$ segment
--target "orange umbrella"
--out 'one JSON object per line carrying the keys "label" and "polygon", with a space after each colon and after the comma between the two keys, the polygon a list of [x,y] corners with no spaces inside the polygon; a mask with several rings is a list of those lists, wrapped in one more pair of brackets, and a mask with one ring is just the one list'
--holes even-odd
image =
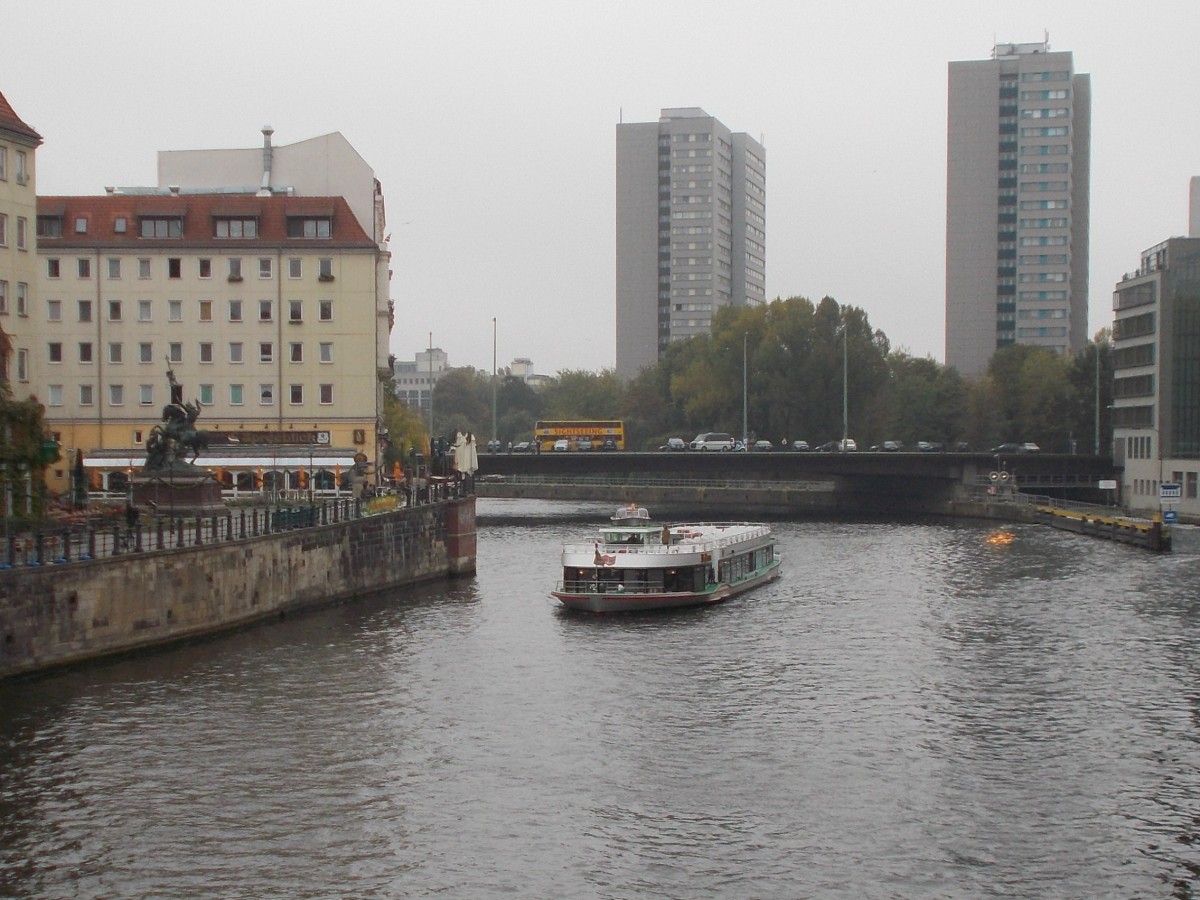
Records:
{"label": "orange umbrella", "polygon": [[399,483],[401,479],[401,469],[398,461],[393,462],[393,480],[397,483]]}

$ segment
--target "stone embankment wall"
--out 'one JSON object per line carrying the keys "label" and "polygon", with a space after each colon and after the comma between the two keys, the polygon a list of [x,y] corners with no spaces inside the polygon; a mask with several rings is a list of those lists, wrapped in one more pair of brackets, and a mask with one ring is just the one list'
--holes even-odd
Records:
{"label": "stone embankment wall", "polygon": [[37,671],[111,654],[184,640],[239,627],[294,611],[327,605],[427,580],[475,572],[475,500],[470,497],[328,525],[191,548],[0,572],[0,677]]}

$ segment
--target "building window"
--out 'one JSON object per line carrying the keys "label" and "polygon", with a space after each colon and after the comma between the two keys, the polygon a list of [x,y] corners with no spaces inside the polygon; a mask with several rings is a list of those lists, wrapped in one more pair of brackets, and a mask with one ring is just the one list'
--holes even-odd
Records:
{"label": "building window", "polygon": [[151,363],[153,360],[153,346],[151,342],[141,342],[139,345],[139,363]]}
{"label": "building window", "polygon": [[319,385],[319,402],[323,405],[329,405],[333,403],[333,383]]}
{"label": "building window", "polygon": [[333,342],[321,342],[319,345],[319,361],[322,363],[333,363]]}
{"label": "building window", "polygon": [[242,300],[228,300],[228,313],[230,322],[242,322]]}
{"label": "building window", "polygon": [[108,258],[107,262],[108,276],[109,279],[121,279],[121,258]]}
{"label": "building window", "polygon": [[74,229],[76,234],[86,234],[88,230],[88,218],[80,216],[76,218],[74,222]]}
{"label": "building window", "polygon": [[199,401],[201,405],[208,406],[213,405],[214,390],[212,384],[201,384],[199,387]]}
{"label": "building window", "polygon": [[167,258],[168,279],[180,279],[182,276],[182,262],[181,258]]}
{"label": "building window", "polygon": [[268,406],[273,405],[273,384],[262,384],[259,389],[260,405]]}
{"label": "building window", "polygon": [[296,323],[302,322],[303,316],[303,304],[301,300],[291,300],[289,303],[289,322]]}
{"label": "building window", "polygon": [[257,227],[257,219],[252,217],[232,217],[228,218],[218,218],[214,220],[214,237],[223,239],[256,238],[258,234]]}
{"label": "building window", "polygon": [[168,302],[169,314],[168,312],[169,321],[175,322],[179,322],[183,321],[182,304],[182,300],[169,300]]}
{"label": "building window", "polygon": [[22,150],[15,150],[16,171],[15,175],[16,181],[19,185],[25,185],[28,181],[27,156],[26,152]]}
{"label": "building window", "polygon": [[303,363],[303,342],[291,342],[289,345],[289,360],[293,363]]}
{"label": "building window", "polygon": [[0,212],[0,247],[7,246],[7,215]]}
{"label": "building window", "polygon": [[18,250],[27,250],[27,218],[18,216],[16,221],[17,223],[17,236],[16,241]]}
{"label": "building window", "polygon": [[289,217],[287,223],[287,231],[288,237],[299,238],[330,238],[332,229],[332,221],[330,217]]}
{"label": "building window", "polygon": [[260,362],[269,363],[273,361],[273,343],[269,342],[260,342],[259,347],[260,348],[259,353]]}
{"label": "building window", "polygon": [[62,301],[55,299],[47,300],[47,305],[48,321],[57,322],[62,320]]}
{"label": "building window", "polygon": [[150,279],[152,274],[151,265],[151,260],[148,258],[139,258],[138,263],[138,277],[143,280]]}
{"label": "building window", "polygon": [[93,387],[89,384],[81,384],[78,391],[79,399],[79,406],[93,406]]}
{"label": "building window", "polygon": [[51,363],[61,363],[63,359],[62,352],[62,346],[61,342],[50,342],[48,345],[48,361]]}
{"label": "building window", "polygon": [[47,277],[53,279],[58,279],[60,276],[60,260],[56,258],[47,259]]}
{"label": "building window", "polygon": [[140,218],[140,237],[145,238],[180,238],[183,234],[183,218],[176,216],[145,216]]}
{"label": "building window", "polygon": [[212,260],[209,258],[202,258],[198,260],[198,277],[202,279],[208,279],[212,277]]}
{"label": "building window", "polygon": [[199,345],[199,363],[213,363],[213,344],[210,342],[201,342]]}
{"label": "building window", "polygon": [[79,258],[77,261],[77,274],[80,279],[86,279],[90,278],[90,259],[86,258]]}
{"label": "building window", "polygon": [[123,362],[123,346],[121,342],[110,342],[108,346],[109,352],[109,362],[115,364],[119,364]]}
{"label": "building window", "polygon": [[0,146],[0,181],[7,181],[7,148],[3,146]]}
{"label": "building window", "polygon": [[228,280],[231,282],[239,282],[242,280],[241,265],[241,258],[230,258],[228,261]]}
{"label": "building window", "polygon": [[319,300],[319,320],[323,322],[333,321],[333,302],[331,299]]}
{"label": "building window", "polygon": [[47,386],[47,406],[58,407],[63,405],[63,386],[60,384],[52,384]]}
{"label": "building window", "polygon": [[125,234],[127,231],[127,217],[119,216],[114,218],[114,232],[120,234]]}
{"label": "building window", "polygon": [[182,343],[176,342],[172,342],[168,344],[168,359],[170,363],[182,363],[183,359],[182,347]]}
{"label": "building window", "polygon": [[243,344],[240,342],[231,342],[229,345],[229,362],[232,364],[241,364],[243,361]]}
{"label": "building window", "polygon": [[143,384],[139,386],[139,405],[144,406],[152,406],[154,401],[153,392],[153,385],[147,384]]}
{"label": "building window", "polygon": [[8,314],[8,282],[5,280],[0,280],[0,314]]}
{"label": "building window", "polygon": [[303,384],[291,384],[289,387],[289,403],[292,405],[299,405],[303,404]]}
{"label": "building window", "polygon": [[319,280],[325,282],[334,281],[333,268],[333,262],[332,258],[321,258],[319,261]]}
{"label": "building window", "polygon": [[19,382],[27,382],[29,379],[29,351],[26,349],[18,349],[17,354],[17,377]]}
{"label": "building window", "polygon": [[148,299],[143,299],[138,301],[138,320],[145,322],[152,321],[152,301]]}
{"label": "building window", "polygon": [[208,322],[212,321],[212,300],[199,300],[199,321],[204,322]]}
{"label": "building window", "polygon": [[27,284],[23,282],[17,282],[16,305],[16,314],[23,317],[28,315],[28,299],[29,293]]}
{"label": "building window", "polygon": [[303,267],[301,258],[290,258],[288,262],[289,266],[289,278],[294,279],[298,279],[302,278],[302,271]]}
{"label": "building window", "polygon": [[124,396],[123,393],[123,385],[119,384],[109,384],[109,404],[112,406],[119,406],[123,405]]}
{"label": "building window", "polygon": [[109,310],[108,321],[117,322],[122,320],[122,302],[119,300],[111,300],[108,304]]}
{"label": "building window", "polygon": [[243,404],[244,400],[243,384],[231,384],[229,387],[229,401],[231,405],[239,406]]}
{"label": "building window", "polygon": [[259,258],[259,279],[271,279],[273,271],[272,260],[271,258]]}
{"label": "building window", "polygon": [[273,301],[267,299],[259,300],[259,321],[271,321],[273,317]]}
{"label": "building window", "polygon": [[78,345],[78,361],[82,364],[89,364],[93,362],[93,346],[91,342],[80,342]]}

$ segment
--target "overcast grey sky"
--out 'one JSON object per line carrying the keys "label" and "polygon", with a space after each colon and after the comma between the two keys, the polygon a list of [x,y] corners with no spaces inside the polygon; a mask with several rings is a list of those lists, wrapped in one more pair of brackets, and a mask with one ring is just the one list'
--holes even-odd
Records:
{"label": "overcast grey sky", "polygon": [[618,121],[654,121],[663,107],[700,106],[733,129],[761,138],[767,147],[768,297],[825,296],[863,307],[896,348],[943,360],[947,62],[989,57],[993,41],[1037,41],[1048,31],[1052,49],[1073,51],[1076,70],[1093,76],[1090,333],[1110,323],[1112,286],[1152,243],[1187,232],[1187,179],[1200,173],[1200,3],[1195,0],[991,2],[644,0],[633,2],[367,2],[208,0],[204,3],[44,1],[7,10],[0,90],[46,141],[38,155],[39,194],[99,194],[105,185],[153,185],[157,150],[260,146],[262,125],[272,124],[277,145],[340,130],[374,169],[384,188],[393,253],[394,353],[408,360],[432,338],[456,364],[492,369],[492,317],[498,318],[498,362],[529,356],[540,373],[614,366],[614,127]]}

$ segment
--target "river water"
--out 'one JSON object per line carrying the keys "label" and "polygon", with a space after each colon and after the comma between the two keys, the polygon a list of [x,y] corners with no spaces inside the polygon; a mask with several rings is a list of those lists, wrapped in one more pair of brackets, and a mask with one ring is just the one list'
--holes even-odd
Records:
{"label": "river water", "polygon": [[162,653],[112,661],[0,686],[0,897],[97,897],[795,898],[800,897],[1191,897],[1200,880],[1200,535],[1178,529],[1174,554],[1162,556],[1034,526],[1012,526],[1010,544],[988,542],[998,529],[979,523],[776,522],[786,572],[781,580],[718,607],[653,615],[588,617],[565,613],[546,594],[557,576],[559,544],[589,532],[607,505],[481,499],[478,576],[302,616]]}

